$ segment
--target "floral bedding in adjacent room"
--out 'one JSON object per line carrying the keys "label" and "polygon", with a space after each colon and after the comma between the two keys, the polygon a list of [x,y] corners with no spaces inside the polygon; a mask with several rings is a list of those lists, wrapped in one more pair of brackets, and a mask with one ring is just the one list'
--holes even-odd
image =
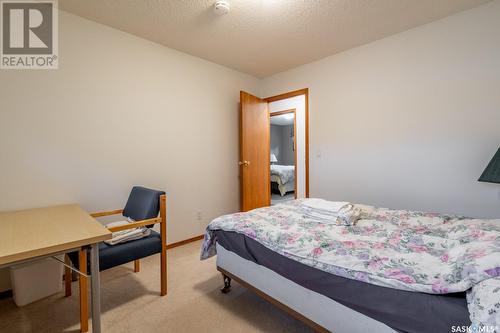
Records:
{"label": "floral bedding in adjacent room", "polygon": [[411,291],[439,294],[466,291],[472,323],[491,326],[500,325],[500,220],[486,220],[401,210],[392,210],[355,204],[361,211],[361,219],[353,226],[339,226],[328,220],[323,221],[313,220],[307,217],[308,207],[303,204],[306,199],[300,199],[274,206],[252,210],[248,212],[226,215],[213,220],[207,228],[202,248],[201,258],[205,259],[216,254],[214,230],[234,231],[251,238],[272,250],[299,262],[336,275],[382,286]]}
{"label": "floral bedding in adjacent room", "polygon": [[283,185],[289,182],[290,181],[294,181],[295,177],[295,166],[281,165],[271,165],[270,167],[270,171],[271,175],[277,176],[280,180]]}

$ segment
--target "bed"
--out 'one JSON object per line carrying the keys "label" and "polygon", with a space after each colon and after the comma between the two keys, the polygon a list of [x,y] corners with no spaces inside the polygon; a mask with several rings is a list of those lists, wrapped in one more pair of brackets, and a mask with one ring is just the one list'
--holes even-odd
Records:
{"label": "bed", "polygon": [[295,191],[295,166],[283,165],[279,165],[273,164],[270,166],[271,182],[272,189],[276,188],[279,192],[281,196],[285,196],[286,193]]}
{"label": "bed", "polygon": [[[202,259],[217,254],[217,268],[224,276],[224,292],[229,291],[232,278],[319,331],[348,332],[458,332],[472,325],[482,324],[490,332],[497,330],[500,323],[500,220],[475,220],[444,215],[382,209],[359,205],[362,213],[356,225],[346,226],[308,221],[304,214],[304,198],[244,213],[227,215],[214,220],[208,227],[202,249]],[[391,261],[379,263],[373,258],[385,252],[392,253]],[[404,271],[411,266],[413,271]],[[429,276],[425,277],[422,272],[427,272]]]}

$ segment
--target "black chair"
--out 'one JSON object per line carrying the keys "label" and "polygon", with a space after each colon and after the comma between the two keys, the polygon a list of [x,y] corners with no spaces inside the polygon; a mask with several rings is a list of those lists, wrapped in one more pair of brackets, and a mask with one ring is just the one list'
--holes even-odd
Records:
{"label": "black chair", "polygon": [[[140,239],[114,245],[108,245],[104,243],[99,243],[99,267],[101,271],[134,261],[134,272],[140,272],[140,259],[154,254],[161,253],[160,261],[161,271],[161,289],[160,296],[167,295],[167,267],[166,244],[166,192],[135,186],[132,190],[124,209],[93,213],[89,215],[95,218],[120,214],[135,221],[125,226],[109,227],[109,231],[113,232],[145,226],[152,228],[156,223],[160,223],[160,234],[152,229],[149,236]],[[86,277],[80,275],[80,307],[81,331],[85,333],[88,329],[87,290]],[[66,258],[66,263],[71,262],[83,272],[87,272],[90,260],[85,250],[78,252],[69,253]],[[66,296],[71,296],[71,274],[70,269],[66,268],[65,278],[66,288]]]}

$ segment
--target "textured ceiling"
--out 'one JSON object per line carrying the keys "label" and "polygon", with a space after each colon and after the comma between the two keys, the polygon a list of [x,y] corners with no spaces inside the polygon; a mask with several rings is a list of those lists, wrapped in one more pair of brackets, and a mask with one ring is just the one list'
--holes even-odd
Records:
{"label": "textured ceiling", "polygon": [[224,16],[216,16],[212,9],[215,0],[61,0],[58,5],[63,10],[173,48],[258,77],[264,77],[391,35],[488,2],[488,0],[230,0],[231,12]]}

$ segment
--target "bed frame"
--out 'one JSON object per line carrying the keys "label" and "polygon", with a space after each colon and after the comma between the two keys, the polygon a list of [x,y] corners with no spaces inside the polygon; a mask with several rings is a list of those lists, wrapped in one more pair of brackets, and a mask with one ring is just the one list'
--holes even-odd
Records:
{"label": "bed frame", "polygon": [[330,331],[296,311],[272,297],[250,284],[229,272],[218,266],[217,265],[217,270],[221,272],[223,277],[223,281],[224,285],[220,290],[223,294],[228,294],[231,290],[231,281],[234,280],[246,288],[250,290],[258,295],[275,306],[281,309],[300,321],[314,329],[315,331],[320,332],[328,333]]}
{"label": "bed frame", "polygon": [[382,323],[347,307],[327,297],[298,285],[275,272],[265,267],[245,259],[217,244],[217,269],[223,276],[223,287],[219,290],[224,294],[231,292],[231,284],[233,280],[289,314],[318,332],[353,333],[397,333],[393,329]]}

